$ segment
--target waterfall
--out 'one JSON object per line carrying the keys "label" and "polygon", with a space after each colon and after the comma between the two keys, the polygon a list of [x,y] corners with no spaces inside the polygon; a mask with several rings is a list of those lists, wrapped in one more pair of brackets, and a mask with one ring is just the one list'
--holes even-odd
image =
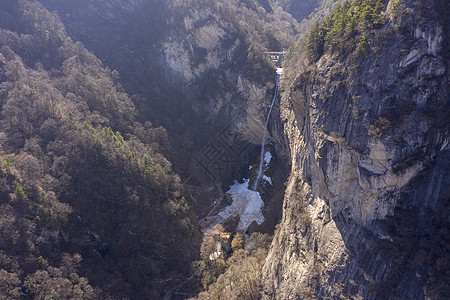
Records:
{"label": "waterfall", "polygon": [[261,177],[264,172],[263,168],[264,166],[265,144],[266,140],[266,134],[269,120],[272,109],[278,94],[278,84],[282,74],[282,68],[277,68],[277,75],[274,96],[267,115],[265,122],[262,140],[261,143],[261,148],[260,161],[258,174],[256,179],[254,183],[253,182],[252,191],[256,191],[259,181]]}

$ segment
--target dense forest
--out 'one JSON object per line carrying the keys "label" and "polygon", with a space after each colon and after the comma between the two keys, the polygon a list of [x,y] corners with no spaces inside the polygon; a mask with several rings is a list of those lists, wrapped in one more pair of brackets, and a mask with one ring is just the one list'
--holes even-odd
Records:
{"label": "dense forest", "polygon": [[118,72],[107,68],[81,44],[70,39],[59,19],[36,2],[22,1],[9,1],[1,5],[0,57],[1,145],[1,285],[2,299],[19,299],[24,296],[35,298],[94,299],[109,297],[119,298],[132,294],[158,298],[159,278],[182,276],[187,273],[199,237],[194,228],[190,205],[183,196],[179,178],[171,169],[171,165],[163,155],[170,150],[166,131],[161,127],[153,127],[150,122],[137,123],[135,106],[121,86]]}

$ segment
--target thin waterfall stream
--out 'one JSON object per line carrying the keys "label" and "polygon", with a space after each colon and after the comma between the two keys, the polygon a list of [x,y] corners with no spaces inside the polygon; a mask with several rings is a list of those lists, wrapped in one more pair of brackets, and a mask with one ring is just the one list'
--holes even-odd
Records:
{"label": "thin waterfall stream", "polygon": [[277,68],[277,75],[275,89],[274,96],[267,115],[265,122],[262,140],[261,143],[261,147],[260,162],[259,167],[258,174],[255,181],[254,182],[252,188],[253,191],[256,191],[257,188],[262,175],[264,172],[263,168],[264,166],[265,146],[266,138],[266,134],[269,120],[272,109],[277,97],[278,93],[278,84],[282,74],[282,68]]}
{"label": "thin waterfall stream", "polygon": [[[246,179],[241,183],[235,180],[234,183],[227,192],[232,198],[232,203],[220,211],[218,213],[215,219],[211,224],[218,224],[232,216],[239,216],[239,221],[236,227],[236,230],[242,232],[246,232],[249,226],[254,222],[259,225],[263,223],[265,219],[262,211],[264,204],[260,194],[256,189],[261,178],[268,179],[264,176],[265,166],[270,162],[270,155],[266,155],[265,148],[266,137],[269,118],[278,94],[278,84],[281,77],[283,69],[281,68],[277,68],[277,75],[274,96],[266,118],[261,146],[261,153],[258,176],[252,186],[250,186],[250,178]],[[270,177],[268,181],[271,185]]]}

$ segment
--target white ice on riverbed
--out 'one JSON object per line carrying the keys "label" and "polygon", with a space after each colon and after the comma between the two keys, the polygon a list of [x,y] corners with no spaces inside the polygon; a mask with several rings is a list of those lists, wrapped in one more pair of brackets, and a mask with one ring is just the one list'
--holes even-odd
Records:
{"label": "white ice on riverbed", "polygon": [[268,165],[270,163],[272,156],[270,151],[269,151],[265,153],[264,159],[265,165]]}
{"label": "white ice on riverbed", "polygon": [[268,182],[271,184],[269,185],[272,185],[272,181],[271,178],[265,175],[263,175],[263,179]]}
{"label": "white ice on riverbed", "polygon": [[259,192],[248,189],[249,182],[248,178],[242,183],[236,182],[229,188],[231,189],[226,192],[230,194],[233,200],[232,204],[219,213],[219,216],[225,219],[231,216],[240,216],[240,220],[237,226],[237,231],[246,231],[248,227],[254,220],[258,224],[262,224],[264,221],[264,217],[262,213],[262,208],[264,207],[264,203],[261,198]]}

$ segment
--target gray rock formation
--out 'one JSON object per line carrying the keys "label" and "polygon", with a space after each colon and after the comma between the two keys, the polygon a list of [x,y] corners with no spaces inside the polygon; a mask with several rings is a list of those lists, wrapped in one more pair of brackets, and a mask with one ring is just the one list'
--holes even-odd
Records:
{"label": "gray rock formation", "polygon": [[262,271],[266,297],[272,299],[346,298],[363,299],[444,299],[450,294],[448,282],[450,233],[449,204],[450,169],[448,71],[448,24],[445,1],[406,1],[405,12],[402,16],[395,16],[388,10],[389,23],[371,35],[371,48],[361,56],[344,51],[339,53],[328,52],[311,68],[301,71],[283,95],[281,110],[284,130],[289,139],[292,162],[292,168],[284,202],[282,220]]}

